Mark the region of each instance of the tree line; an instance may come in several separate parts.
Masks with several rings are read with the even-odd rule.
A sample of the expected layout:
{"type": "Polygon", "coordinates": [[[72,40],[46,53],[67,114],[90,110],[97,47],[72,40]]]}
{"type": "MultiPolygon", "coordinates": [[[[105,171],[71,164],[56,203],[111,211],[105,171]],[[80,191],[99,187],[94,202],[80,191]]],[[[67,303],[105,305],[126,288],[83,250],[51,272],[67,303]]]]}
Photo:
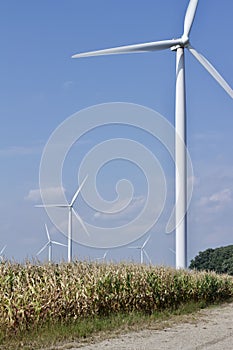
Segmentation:
{"type": "Polygon", "coordinates": [[[191,269],[215,271],[217,273],[223,273],[231,275],[233,275],[233,245],[228,245],[230,246],[221,247],[213,249],[211,248],[208,249],[199,253],[193,260],[191,260],[189,268],[191,269]]]}

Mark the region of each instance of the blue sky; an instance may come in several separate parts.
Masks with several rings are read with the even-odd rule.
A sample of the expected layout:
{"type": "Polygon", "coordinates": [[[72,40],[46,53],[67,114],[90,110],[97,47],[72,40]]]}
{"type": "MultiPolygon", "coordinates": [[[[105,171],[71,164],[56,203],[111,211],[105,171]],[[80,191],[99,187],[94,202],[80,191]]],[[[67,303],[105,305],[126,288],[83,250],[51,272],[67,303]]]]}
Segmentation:
{"type": "MultiPolygon", "coordinates": [[[[39,167],[43,148],[54,129],[71,115],[85,108],[96,104],[110,102],[127,102],[139,104],[154,109],[174,124],[175,54],[169,51],[130,55],[100,57],[73,61],[70,56],[79,52],[129,44],[175,38],[182,34],[183,20],[188,1],[161,0],[129,1],[52,0],[46,1],[10,0],[0,3],[1,19],[1,51],[0,80],[1,100],[0,107],[1,123],[0,156],[1,161],[0,246],[7,245],[5,257],[20,260],[33,257],[46,241],[46,235],[43,224],[47,222],[53,238],[64,243],[67,239],[55,229],[44,211],[33,207],[41,201],[38,196],[39,182],[39,167]]],[[[193,196],[188,217],[188,255],[189,261],[201,250],[233,243],[233,160],[232,156],[233,104],[231,99],[188,52],[186,60],[188,148],[193,162],[195,180],[193,196]]],[[[233,2],[228,0],[200,0],[190,38],[193,46],[207,57],[229,83],[233,87],[233,75],[232,22],[233,2]]],[[[158,149],[151,140],[124,127],[114,129],[109,127],[94,131],[84,137],[68,156],[64,169],[64,185],[67,197],[71,197],[77,186],[76,179],[79,164],[84,156],[94,145],[111,137],[127,137],[142,142],[152,150],[158,149]]],[[[159,223],[151,231],[151,239],[147,246],[147,251],[153,263],[174,264],[174,255],[168,248],[174,249],[174,234],[168,235],[163,234],[167,215],[174,199],[173,164],[161,148],[158,156],[168,177],[169,187],[166,210],[159,223]]],[[[126,174],[122,172],[122,164],[114,165],[102,171],[103,181],[99,175],[97,184],[103,196],[112,199],[116,182],[119,178],[127,176],[135,182],[135,202],[142,203],[145,193],[145,184],[141,173],[128,165],[124,167],[126,174]]],[[[122,247],[109,250],[108,258],[115,260],[139,259],[139,252],[122,247]]],[[[99,250],[75,244],[73,252],[81,258],[102,256],[105,250],[99,250]]],[[[86,221],[94,219],[80,198],[79,209],[86,221]]],[[[66,258],[66,250],[56,247],[54,254],[57,260],[66,258]]],[[[145,240],[146,236],[137,241],[139,245],[145,240]]],[[[46,252],[41,258],[46,258],[46,252]]]]}

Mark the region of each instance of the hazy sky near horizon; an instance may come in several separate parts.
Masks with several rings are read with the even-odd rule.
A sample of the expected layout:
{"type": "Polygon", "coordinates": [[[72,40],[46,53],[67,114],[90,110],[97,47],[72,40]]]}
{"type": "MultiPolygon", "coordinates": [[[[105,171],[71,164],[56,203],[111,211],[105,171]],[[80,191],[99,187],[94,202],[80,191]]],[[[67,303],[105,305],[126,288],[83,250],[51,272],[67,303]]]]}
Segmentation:
{"type": "MultiPolygon", "coordinates": [[[[44,210],[35,208],[41,201],[39,194],[39,170],[42,153],[46,143],[53,131],[71,115],[93,105],[111,102],[126,102],[138,104],[155,110],[165,117],[170,123],[174,124],[175,89],[175,53],[170,51],[103,57],[75,60],[70,57],[79,52],[136,43],[174,38],[182,35],[184,14],[189,1],[160,0],[128,1],[98,0],[23,1],[9,0],[0,3],[1,21],[0,110],[1,120],[0,156],[1,166],[0,235],[0,249],[6,244],[5,257],[20,260],[35,257],[36,253],[46,242],[45,222],[48,226],[53,239],[66,244],[66,237],[57,231],[44,210]]],[[[198,252],[207,248],[233,244],[233,137],[233,101],[216,82],[190,54],[186,51],[187,117],[188,150],[191,156],[194,172],[194,191],[188,215],[188,259],[193,258],[198,252]]],[[[175,234],[164,235],[166,221],[174,200],[174,166],[165,151],[144,134],[136,133],[130,128],[120,127],[104,127],[86,134],[68,155],[64,169],[63,184],[68,201],[77,187],[77,174],[81,160],[96,144],[114,137],[125,137],[142,143],[158,156],[168,181],[168,199],[161,220],[142,238],[130,245],[141,245],[150,232],[151,237],[146,249],[153,263],[174,264],[175,234]]],[[[233,31],[232,22],[233,2],[229,0],[200,0],[190,37],[191,44],[215,66],[232,87],[233,85],[233,49],[231,44],[233,31]]],[[[102,196],[110,200],[114,200],[116,182],[123,178],[129,178],[135,186],[134,198],[124,216],[108,219],[88,209],[80,198],[77,202],[80,214],[88,223],[113,226],[137,214],[145,202],[146,188],[142,173],[133,165],[115,161],[100,172],[97,184],[102,196]]],[[[109,250],[107,257],[113,260],[139,260],[140,253],[125,246],[109,250]]],[[[74,244],[74,254],[83,259],[101,257],[105,251],[74,244]]],[[[57,260],[66,259],[66,248],[54,247],[54,256],[57,260]]],[[[43,261],[47,256],[45,252],[40,257],[43,261]]]]}

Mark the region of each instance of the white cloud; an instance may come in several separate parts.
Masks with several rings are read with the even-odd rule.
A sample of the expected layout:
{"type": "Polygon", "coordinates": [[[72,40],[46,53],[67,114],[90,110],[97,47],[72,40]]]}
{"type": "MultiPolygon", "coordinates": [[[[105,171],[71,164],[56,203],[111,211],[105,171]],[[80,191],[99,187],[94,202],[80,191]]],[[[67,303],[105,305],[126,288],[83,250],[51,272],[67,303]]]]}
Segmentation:
{"type": "Polygon", "coordinates": [[[198,202],[198,206],[199,205],[203,208],[210,213],[218,212],[226,208],[227,205],[232,202],[232,190],[228,188],[227,188],[213,194],[209,196],[202,196],[198,202]]]}
{"type": "Polygon", "coordinates": [[[231,189],[225,189],[221,191],[214,194],[210,197],[210,200],[211,202],[224,203],[222,204],[230,202],[232,199],[232,193],[231,189]]]}
{"type": "Polygon", "coordinates": [[[30,190],[26,197],[24,198],[29,201],[38,202],[40,200],[41,200],[40,190],[38,189],[34,189],[30,190]]]}
{"type": "Polygon", "coordinates": [[[70,80],[63,83],[63,88],[66,90],[70,89],[74,84],[74,82],[70,80]]]}
{"type": "MultiPolygon", "coordinates": [[[[60,187],[50,187],[52,188],[43,189],[43,193],[47,192],[46,193],[46,195],[50,197],[52,202],[56,203],[56,202],[61,196],[61,189],[64,193],[65,191],[65,189],[60,187]]],[[[40,189],[31,189],[25,198],[25,200],[31,201],[34,202],[38,202],[42,200],[41,198],[41,194],[40,189]]]]}
{"type": "Polygon", "coordinates": [[[116,219],[117,220],[130,220],[130,218],[134,217],[140,209],[141,208],[142,208],[145,203],[145,197],[143,196],[137,196],[139,197],[134,197],[130,202],[130,204],[126,207],[125,207],[129,200],[128,198],[123,200],[120,202],[115,203],[109,211],[110,211],[116,214],[111,214],[99,212],[94,213],[94,218],[97,219],[102,219],[107,221],[116,219]],[[123,210],[121,209],[126,208],[123,210]],[[118,209],[118,214],[117,212],[118,209]]]}

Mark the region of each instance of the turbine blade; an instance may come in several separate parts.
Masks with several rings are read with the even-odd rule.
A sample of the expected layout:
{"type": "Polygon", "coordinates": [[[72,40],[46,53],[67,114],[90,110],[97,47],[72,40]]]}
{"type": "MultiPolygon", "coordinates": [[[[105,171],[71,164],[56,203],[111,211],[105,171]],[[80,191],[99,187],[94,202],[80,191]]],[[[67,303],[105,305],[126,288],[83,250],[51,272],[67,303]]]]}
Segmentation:
{"type": "Polygon", "coordinates": [[[142,246],[142,249],[145,247],[151,237],[151,235],[149,235],[147,239],[145,241],[142,246]]]}
{"type": "Polygon", "coordinates": [[[131,246],[127,248],[131,249],[141,249],[141,247],[137,246],[131,246]]]}
{"type": "Polygon", "coordinates": [[[151,260],[147,252],[145,251],[147,250],[143,250],[143,251],[147,258],[150,264],[151,264],[151,260]]]}
{"type": "Polygon", "coordinates": [[[230,96],[232,99],[233,97],[233,90],[213,66],[205,57],[196,51],[193,47],[189,46],[188,47],[189,52],[202,64],[202,65],[222,87],[230,96]]]}
{"type": "Polygon", "coordinates": [[[76,213],[76,216],[81,225],[88,236],[89,236],[89,233],[83,221],[80,216],[76,213]]]}
{"type": "Polygon", "coordinates": [[[176,255],[175,249],[174,251],[172,248],[171,248],[168,249],[175,255],[176,255]]]}
{"type": "Polygon", "coordinates": [[[108,249],[104,254],[103,259],[105,259],[109,251],[108,249]]]}
{"type": "Polygon", "coordinates": [[[70,206],[67,204],[50,204],[46,205],[47,204],[43,205],[35,205],[35,207],[42,208],[51,207],[55,207],[66,208],[70,206]]]}
{"type": "Polygon", "coordinates": [[[171,39],[173,40],[168,40],[145,43],[123,46],[112,48],[100,50],[81,53],[73,55],[72,58],[78,58],[94,56],[109,55],[115,54],[119,54],[136,53],[149,51],[164,50],[169,48],[180,43],[180,39],[171,39]]]}
{"type": "Polygon", "coordinates": [[[55,244],[61,246],[67,247],[67,245],[65,244],[63,244],[59,242],[55,241],[51,241],[52,244],[55,244]]]}
{"type": "Polygon", "coordinates": [[[190,0],[186,13],[184,21],[184,27],[183,36],[188,38],[194,19],[195,16],[198,3],[198,0],[190,0]]]}
{"type": "Polygon", "coordinates": [[[49,244],[49,242],[48,242],[35,254],[38,255],[45,249],[46,249],[46,248],[49,244]]]}
{"type": "Polygon", "coordinates": [[[47,225],[45,224],[46,233],[48,238],[49,243],[51,241],[48,229],[47,225]]]}
{"type": "Polygon", "coordinates": [[[87,179],[88,175],[84,178],[84,179],[83,181],[74,195],[70,204],[71,208],[72,207],[77,197],[85,183],[87,179]]]}
{"type": "Polygon", "coordinates": [[[2,255],[6,248],[6,244],[2,249],[0,253],[0,257],[2,255]]]}

